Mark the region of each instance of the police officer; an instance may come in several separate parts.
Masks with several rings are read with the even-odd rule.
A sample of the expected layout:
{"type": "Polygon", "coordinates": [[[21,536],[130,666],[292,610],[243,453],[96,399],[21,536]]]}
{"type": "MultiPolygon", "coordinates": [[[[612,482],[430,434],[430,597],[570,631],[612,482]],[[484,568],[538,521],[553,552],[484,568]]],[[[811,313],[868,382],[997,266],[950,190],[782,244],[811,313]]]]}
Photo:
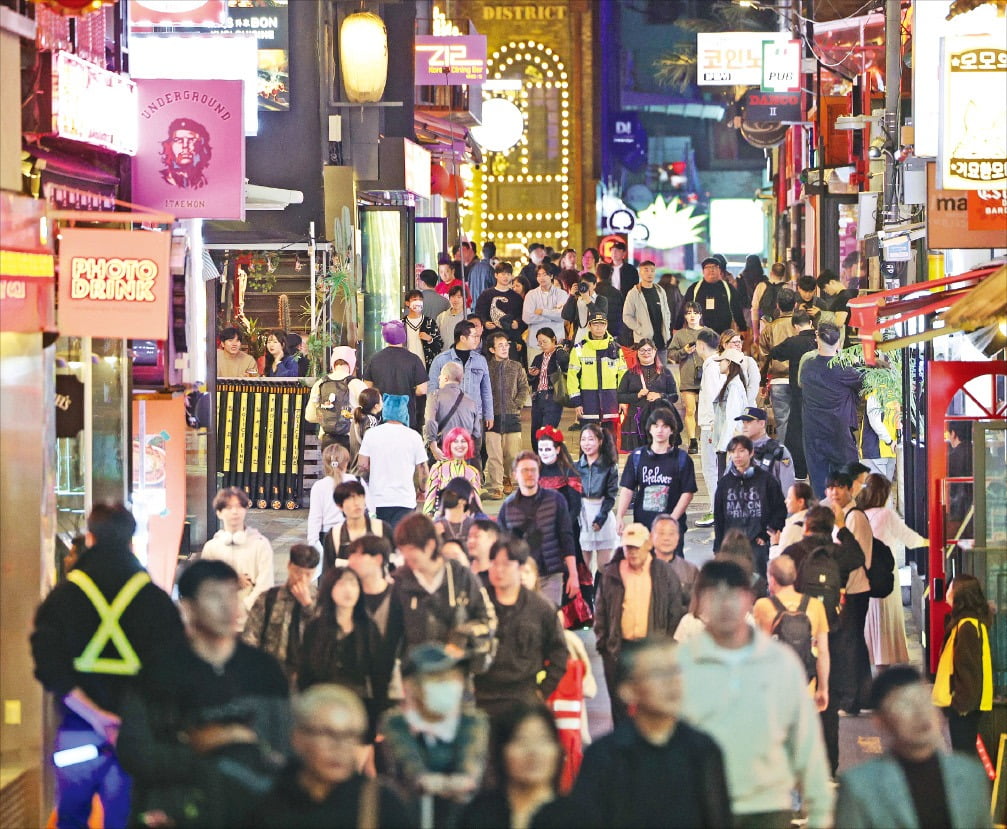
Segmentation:
{"type": "Polygon", "coordinates": [[[763,469],[776,477],[781,486],[781,490],[786,493],[795,480],[793,459],[789,450],[783,445],[769,436],[766,430],[767,414],[762,408],[748,407],[735,419],[742,422],[742,433],[752,441],[754,449],[752,464],[763,469]]]}
{"type": "Polygon", "coordinates": [[[46,689],[61,699],[63,718],[56,736],[54,758],[57,780],[57,827],[86,827],[94,793],[102,799],[106,827],[126,826],[129,814],[131,781],[119,764],[115,749],[120,723],[120,708],[125,692],[146,662],[158,651],[184,639],[180,617],[169,596],[154,584],[130,548],[137,522],[123,504],[97,504],[87,518],[86,549],[73,570],[50,592],[37,611],[31,642],[36,676],[46,689]]]}

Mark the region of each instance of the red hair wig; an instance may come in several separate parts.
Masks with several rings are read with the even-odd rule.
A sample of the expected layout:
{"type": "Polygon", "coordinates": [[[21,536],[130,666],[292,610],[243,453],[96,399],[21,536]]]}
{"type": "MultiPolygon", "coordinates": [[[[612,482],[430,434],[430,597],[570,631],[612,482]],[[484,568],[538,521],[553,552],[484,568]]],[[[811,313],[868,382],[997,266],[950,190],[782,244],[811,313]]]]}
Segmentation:
{"type": "Polygon", "coordinates": [[[464,438],[468,447],[465,455],[465,459],[470,459],[474,457],[475,451],[475,446],[474,441],[471,435],[466,429],[459,427],[454,427],[447,432],[442,439],[441,448],[444,454],[450,459],[452,455],[450,447],[455,440],[460,437],[464,438]]]}

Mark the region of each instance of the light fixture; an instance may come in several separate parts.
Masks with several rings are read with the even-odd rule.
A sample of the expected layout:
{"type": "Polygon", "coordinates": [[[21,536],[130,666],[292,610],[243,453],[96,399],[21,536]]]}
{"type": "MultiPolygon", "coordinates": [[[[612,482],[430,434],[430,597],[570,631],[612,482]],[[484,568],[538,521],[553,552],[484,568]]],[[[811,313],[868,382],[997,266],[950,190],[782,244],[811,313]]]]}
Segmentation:
{"type": "Polygon", "coordinates": [[[848,131],[865,129],[880,121],[882,116],[864,115],[842,115],[837,117],[834,125],[836,130],[848,131]]]}
{"type": "Polygon", "coordinates": [[[387,79],[388,59],[388,47],[387,30],[383,21],[378,15],[370,12],[359,12],[346,16],[340,28],[340,59],[343,84],[350,103],[378,103],[383,95],[387,79]]]}
{"type": "Polygon", "coordinates": [[[471,129],[472,136],[482,149],[497,152],[506,152],[516,145],[521,138],[524,131],[524,119],[521,112],[515,105],[505,98],[491,98],[483,102],[482,115],[482,125],[471,129]]]}

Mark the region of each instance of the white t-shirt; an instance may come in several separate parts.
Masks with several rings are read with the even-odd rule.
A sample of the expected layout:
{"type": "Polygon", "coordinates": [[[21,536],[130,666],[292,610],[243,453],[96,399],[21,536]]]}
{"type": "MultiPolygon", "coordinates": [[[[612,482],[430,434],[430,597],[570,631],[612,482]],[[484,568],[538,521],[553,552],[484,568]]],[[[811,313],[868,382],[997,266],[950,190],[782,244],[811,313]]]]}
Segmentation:
{"type": "Polygon", "coordinates": [[[375,507],[400,507],[415,508],[417,504],[416,493],[413,482],[415,467],[428,461],[421,436],[415,431],[398,422],[387,422],[371,428],[365,434],[358,453],[369,458],[369,491],[375,507]]]}

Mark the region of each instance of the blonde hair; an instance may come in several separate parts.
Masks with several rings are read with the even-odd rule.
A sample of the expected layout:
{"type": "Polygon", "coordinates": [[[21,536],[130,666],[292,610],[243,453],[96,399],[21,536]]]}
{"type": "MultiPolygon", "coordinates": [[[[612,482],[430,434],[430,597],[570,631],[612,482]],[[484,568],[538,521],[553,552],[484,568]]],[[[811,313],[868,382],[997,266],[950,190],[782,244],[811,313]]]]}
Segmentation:
{"type": "Polygon", "coordinates": [[[323,451],[321,456],[324,474],[331,477],[335,475],[337,471],[347,472],[350,460],[350,453],[345,447],[338,443],[333,443],[326,447],[323,451]]]}
{"type": "Polygon", "coordinates": [[[367,715],[363,704],[354,692],[343,686],[325,683],[314,685],[292,699],[292,711],[296,728],[303,728],[309,725],[319,709],[329,706],[338,706],[347,710],[360,725],[359,731],[362,736],[367,724],[367,715]]]}

